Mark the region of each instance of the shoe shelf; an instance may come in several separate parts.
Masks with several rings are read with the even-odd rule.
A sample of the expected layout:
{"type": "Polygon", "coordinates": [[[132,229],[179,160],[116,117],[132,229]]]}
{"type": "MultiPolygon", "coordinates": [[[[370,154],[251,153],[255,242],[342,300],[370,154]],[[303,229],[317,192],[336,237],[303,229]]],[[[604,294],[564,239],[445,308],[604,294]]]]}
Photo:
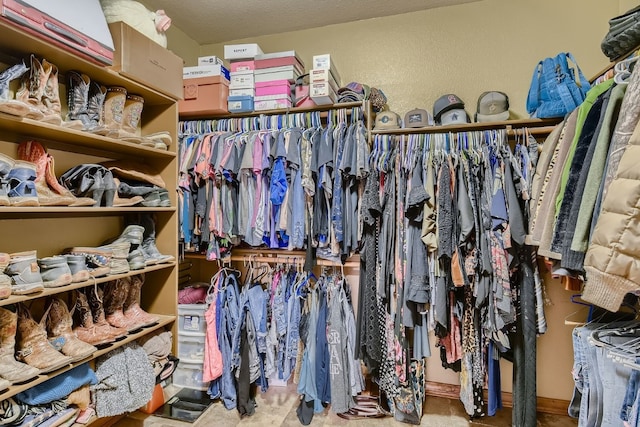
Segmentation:
{"type": "Polygon", "coordinates": [[[51,206],[25,207],[17,207],[9,206],[7,207],[0,207],[0,217],[4,219],[23,219],[27,217],[35,219],[40,218],[70,217],[75,216],[87,217],[88,216],[119,216],[129,213],[142,213],[146,212],[153,213],[169,213],[178,211],[176,207],[138,207],[134,206],[120,207],[81,207],[51,206]]]}
{"type": "Polygon", "coordinates": [[[145,98],[146,103],[157,104],[174,104],[176,100],[122,75],[105,66],[86,60],[30,34],[6,23],[0,21],[0,49],[5,55],[12,56],[16,59],[22,58],[28,53],[33,53],[56,65],[62,74],[69,70],[76,70],[89,76],[107,86],[125,86],[128,90],[145,98]]]}
{"type": "Polygon", "coordinates": [[[12,132],[22,139],[35,139],[45,143],[47,148],[66,149],[70,151],[77,151],[98,156],[109,157],[115,154],[135,155],[148,158],[171,159],[176,157],[176,152],[154,148],[99,135],[89,133],[84,131],[71,129],[27,118],[23,118],[0,112],[0,130],[6,132],[12,132]]]}
{"type": "Polygon", "coordinates": [[[104,283],[121,278],[161,270],[166,270],[173,269],[177,263],[175,262],[152,265],[138,270],[133,270],[127,273],[110,275],[100,277],[86,281],[80,282],[58,287],[46,288],[42,291],[35,293],[24,295],[12,295],[5,299],[0,300],[0,306],[3,306],[31,300],[38,298],[42,298],[53,295],[64,293],[76,289],[84,288],[98,284],[104,283]]]}
{"type": "Polygon", "coordinates": [[[39,375],[31,380],[21,384],[16,384],[3,391],[0,391],[0,401],[6,399],[67,371],[75,367],[92,360],[109,352],[126,344],[136,340],[154,331],[165,327],[175,322],[177,316],[153,314],[160,319],[158,323],[130,333],[122,339],[104,346],[100,346],[96,352],[84,359],[70,364],[50,373],[39,375]]]}

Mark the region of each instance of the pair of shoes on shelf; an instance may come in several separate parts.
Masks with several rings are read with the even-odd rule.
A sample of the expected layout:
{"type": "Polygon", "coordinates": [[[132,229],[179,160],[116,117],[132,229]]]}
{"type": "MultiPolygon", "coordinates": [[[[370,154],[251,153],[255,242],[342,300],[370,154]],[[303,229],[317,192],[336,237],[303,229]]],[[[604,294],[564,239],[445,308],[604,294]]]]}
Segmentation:
{"type": "MultiPolygon", "coordinates": [[[[36,322],[27,307],[21,302],[17,306],[16,354],[21,361],[45,373],[53,371],[71,363],[82,360],[92,355],[98,348],[79,339],[72,329],[73,322],[71,313],[62,299],[55,297],[48,300],[48,305],[40,321],[36,322]]],[[[8,313],[3,313],[8,317],[8,313]]]]}
{"type": "Polygon", "coordinates": [[[98,347],[112,343],[123,338],[127,335],[127,330],[111,326],[106,320],[103,305],[103,291],[96,283],[93,287],[89,287],[75,291],[76,301],[73,310],[74,325],[73,330],[81,340],[98,347]]]}
{"type": "Polygon", "coordinates": [[[60,183],[72,193],[75,197],[91,197],[95,202],[95,207],[112,207],[114,202],[116,187],[112,172],[104,166],[97,164],[80,164],[68,170],[61,175],[60,179],[60,183]]]}
{"type": "MultiPolygon", "coordinates": [[[[8,255],[9,259],[2,271],[2,275],[10,279],[10,289],[12,294],[23,295],[39,292],[46,288],[59,287],[89,279],[89,272],[83,258],[65,255],[56,255],[37,259],[37,251],[33,250],[9,254],[0,254],[0,258],[4,258],[4,255],[8,255]]],[[[4,278],[0,277],[0,281],[5,282],[4,278]]]]}
{"type": "Polygon", "coordinates": [[[105,126],[108,131],[106,136],[138,144],[142,142],[140,127],[140,122],[144,104],[144,97],[126,92],[126,88],[118,86],[113,86],[107,88],[103,109],[103,118],[105,126]]]}
{"type": "Polygon", "coordinates": [[[127,225],[121,234],[112,242],[129,242],[130,246],[129,261],[131,270],[139,269],[146,266],[171,262],[175,260],[175,256],[162,254],[156,246],[156,224],[154,218],[151,214],[141,214],[134,217],[131,224],[127,225]]]}
{"type": "Polygon", "coordinates": [[[108,282],[104,284],[104,308],[107,322],[114,327],[125,329],[130,332],[155,324],[159,321],[158,317],[152,315],[144,311],[140,306],[141,290],[145,280],[145,275],[143,273],[132,276],[129,276],[108,282]]]}
{"type": "Polygon", "coordinates": [[[62,123],[60,98],[59,97],[58,67],[44,59],[40,61],[33,53],[28,60],[24,60],[0,72],[0,111],[6,113],[57,125],[62,123]],[[20,86],[15,95],[12,99],[9,86],[10,82],[20,77],[20,86]]]}

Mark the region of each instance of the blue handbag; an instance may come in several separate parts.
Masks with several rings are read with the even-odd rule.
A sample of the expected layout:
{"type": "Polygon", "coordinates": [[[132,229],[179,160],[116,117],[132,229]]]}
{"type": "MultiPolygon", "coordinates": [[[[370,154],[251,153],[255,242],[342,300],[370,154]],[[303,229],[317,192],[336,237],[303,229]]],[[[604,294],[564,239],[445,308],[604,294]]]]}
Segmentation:
{"type": "Polygon", "coordinates": [[[535,67],[527,99],[527,111],[532,118],[559,118],[574,110],[584,101],[586,94],[590,88],[590,84],[583,74],[571,53],[560,53],[553,57],[547,58],[539,62],[535,67]],[[570,59],[572,65],[568,64],[570,59]]]}

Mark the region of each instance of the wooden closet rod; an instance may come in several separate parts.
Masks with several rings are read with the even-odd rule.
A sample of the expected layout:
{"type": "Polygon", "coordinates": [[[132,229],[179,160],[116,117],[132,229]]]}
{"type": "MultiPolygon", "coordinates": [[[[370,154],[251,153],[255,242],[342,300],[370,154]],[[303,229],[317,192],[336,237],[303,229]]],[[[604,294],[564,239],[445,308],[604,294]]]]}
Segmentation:
{"type": "MultiPolygon", "coordinates": [[[[526,128],[529,134],[534,135],[547,135],[551,133],[555,128],[555,126],[541,126],[543,127],[538,127],[526,128]]],[[[507,128],[507,136],[519,136],[524,135],[526,129],[522,128],[507,128]]]]}
{"type": "MultiPolygon", "coordinates": [[[[304,264],[304,257],[278,256],[270,257],[272,256],[257,256],[235,255],[231,254],[231,261],[249,261],[267,263],[283,263],[288,264],[297,263],[304,264]]],[[[360,264],[358,261],[348,261],[343,264],[337,263],[329,260],[319,259],[315,263],[320,266],[336,267],[351,268],[359,268],[360,264]]]]}

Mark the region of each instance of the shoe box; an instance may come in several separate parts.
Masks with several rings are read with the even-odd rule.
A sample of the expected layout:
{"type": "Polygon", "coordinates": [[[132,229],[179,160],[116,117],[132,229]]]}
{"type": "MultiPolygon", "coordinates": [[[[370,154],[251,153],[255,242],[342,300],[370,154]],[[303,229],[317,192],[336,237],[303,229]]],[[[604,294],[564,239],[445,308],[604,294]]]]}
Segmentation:
{"type": "Polygon", "coordinates": [[[179,114],[184,117],[189,117],[206,115],[211,114],[223,114],[228,112],[227,105],[229,93],[229,81],[223,75],[206,77],[188,78],[183,80],[183,92],[182,99],[178,103],[179,114]]]}
{"type": "Polygon", "coordinates": [[[123,22],[115,22],[108,24],[115,48],[112,69],[129,78],[176,99],[182,99],[183,95],[182,75],[183,71],[183,59],[123,22]]]}
{"type": "Polygon", "coordinates": [[[0,20],[10,25],[21,29],[37,38],[43,39],[60,48],[71,52],[87,60],[104,65],[111,65],[114,58],[114,45],[99,0],[55,0],[3,0],[0,12],[0,20]]]}

